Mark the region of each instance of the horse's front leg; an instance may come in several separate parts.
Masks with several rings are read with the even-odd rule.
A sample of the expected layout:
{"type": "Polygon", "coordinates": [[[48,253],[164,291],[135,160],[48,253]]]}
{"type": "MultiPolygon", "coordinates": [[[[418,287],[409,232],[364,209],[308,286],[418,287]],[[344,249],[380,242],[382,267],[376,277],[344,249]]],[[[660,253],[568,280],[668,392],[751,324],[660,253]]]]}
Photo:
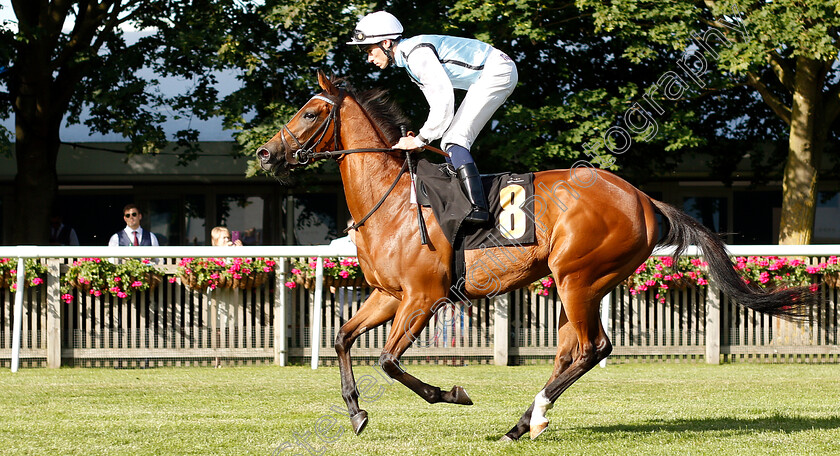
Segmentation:
{"type": "Polygon", "coordinates": [[[399,363],[399,359],[418,337],[421,332],[426,328],[435,310],[434,301],[415,297],[407,297],[397,314],[388,336],[386,344],[380,357],[379,363],[384,372],[410,389],[429,403],[436,403],[441,402],[465,405],[472,405],[473,403],[463,388],[455,385],[450,391],[443,392],[439,387],[432,386],[418,379],[404,370],[399,363]]]}
{"type": "Polygon", "coordinates": [[[337,353],[341,380],[341,388],[342,396],[345,401],[354,431],[357,435],[362,432],[367,424],[367,412],[359,408],[357,387],[353,373],[350,353],[350,349],[355,340],[362,334],[394,318],[400,301],[378,290],[374,290],[356,314],[341,327],[335,341],[335,349],[337,353]]]}

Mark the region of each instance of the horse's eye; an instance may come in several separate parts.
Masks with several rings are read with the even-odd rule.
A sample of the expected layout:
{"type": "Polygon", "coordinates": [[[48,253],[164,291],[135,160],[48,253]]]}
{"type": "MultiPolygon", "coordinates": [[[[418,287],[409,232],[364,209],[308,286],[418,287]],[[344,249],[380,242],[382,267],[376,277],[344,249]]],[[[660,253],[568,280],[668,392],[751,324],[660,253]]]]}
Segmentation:
{"type": "Polygon", "coordinates": [[[309,120],[313,120],[317,117],[316,116],[315,114],[311,112],[308,112],[303,114],[304,119],[309,120]]]}

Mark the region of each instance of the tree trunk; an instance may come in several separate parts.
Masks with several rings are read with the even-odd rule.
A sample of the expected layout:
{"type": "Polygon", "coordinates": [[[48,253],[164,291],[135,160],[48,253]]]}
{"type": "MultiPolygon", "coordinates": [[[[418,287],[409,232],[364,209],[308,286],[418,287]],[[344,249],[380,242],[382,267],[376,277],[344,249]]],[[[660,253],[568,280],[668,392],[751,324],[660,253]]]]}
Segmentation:
{"type": "Polygon", "coordinates": [[[821,101],[823,80],[822,63],[802,57],[797,57],[790,128],[789,149],[783,177],[783,196],[779,240],[779,244],[793,245],[800,244],[810,244],[813,232],[816,205],[819,158],[821,149],[825,142],[825,129],[820,127],[823,107],[821,101]]]}
{"type": "Polygon", "coordinates": [[[58,185],[57,167],[57,155],[60,142],[57,136],[57,128],[52,135],[44,136],[20,130],[24,128],[18,123],[17,128],[18,132],[15,145],[17,164],[17,174],[15,178],[15,191],[13,244],[49,245],[49,218],[54,208],[58,185]]]}

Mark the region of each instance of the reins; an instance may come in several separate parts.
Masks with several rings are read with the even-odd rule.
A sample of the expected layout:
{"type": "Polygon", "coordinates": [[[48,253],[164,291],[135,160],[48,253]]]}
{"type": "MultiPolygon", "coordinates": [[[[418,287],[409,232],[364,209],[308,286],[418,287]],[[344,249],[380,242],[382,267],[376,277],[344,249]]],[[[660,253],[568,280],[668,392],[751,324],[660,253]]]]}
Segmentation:
{"type": "MultiPolygon", "coordinates": [[[[299,164],[305,165],[314,160],[327,159],[337,159],[344,155],[359,153],[391,153],[399,151],[405,153],[405,159],[401,169],[388,189],[374,207],[360,220],[344,230],[345,233],[359,228],[378,210],[399,182],[402,175],[408,170],[414,183],[414,171],[410,165],[412,151],[389,148],[371,148],[341,149],[339,135],[340,120],[339,111],[339,106],[345,95],[345,90],[341,89],[336,100],[319,94],[312,98],[327,102],[331,107],[330,112],[315,132],[304,144],[288,129],[288,124],[284,124],[283,129],[294,141],[297,145],[298,149],[293,149],[286,140],[285,135],[281,135],[281,139],[285,147],[289,149],[299,164]],[[333,136],[335,151],[314,152],[315,147],[323,141],[329,126],[334,120],[335,124],[333,136]]],[[[422,213],[418,203],[418,219],[421,231],[421,242],[425,245],[427,241],[427,236],[425,232],[425,224],[422,220],[422,213]]],[[[445,156],[449,156],[445,152],[437,148],[427,145],[422,148],[445,156]]],[[[403,137],[407,133],[403,127],[403,137]]]]}

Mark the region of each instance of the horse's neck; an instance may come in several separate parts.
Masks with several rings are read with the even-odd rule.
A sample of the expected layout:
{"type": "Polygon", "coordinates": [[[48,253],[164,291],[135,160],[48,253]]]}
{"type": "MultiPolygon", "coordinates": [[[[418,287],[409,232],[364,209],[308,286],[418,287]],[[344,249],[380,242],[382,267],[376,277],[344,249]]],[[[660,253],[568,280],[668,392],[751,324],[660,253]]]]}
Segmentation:
{"type": "MultiPolygon", "coordinates": [[[[385,194],[399,173],[402,166],[402,160],[386,153],[374,152],[349,154],[341,161],[340,168],[348,208],[356,221],[367,215],[385,194]]],[[[369,141],[363,142],[356,142],[348,141],[345,146],[349,149],[368,148],[386,148],[391,147],[381,142],[369,141]]],[[[403,192],[402,185],[397,185],[388,201],[397,201],[395,196],[403,192]]],[[[385,208],[381,208],[382,213],[390,212],[385,208]]]]}

